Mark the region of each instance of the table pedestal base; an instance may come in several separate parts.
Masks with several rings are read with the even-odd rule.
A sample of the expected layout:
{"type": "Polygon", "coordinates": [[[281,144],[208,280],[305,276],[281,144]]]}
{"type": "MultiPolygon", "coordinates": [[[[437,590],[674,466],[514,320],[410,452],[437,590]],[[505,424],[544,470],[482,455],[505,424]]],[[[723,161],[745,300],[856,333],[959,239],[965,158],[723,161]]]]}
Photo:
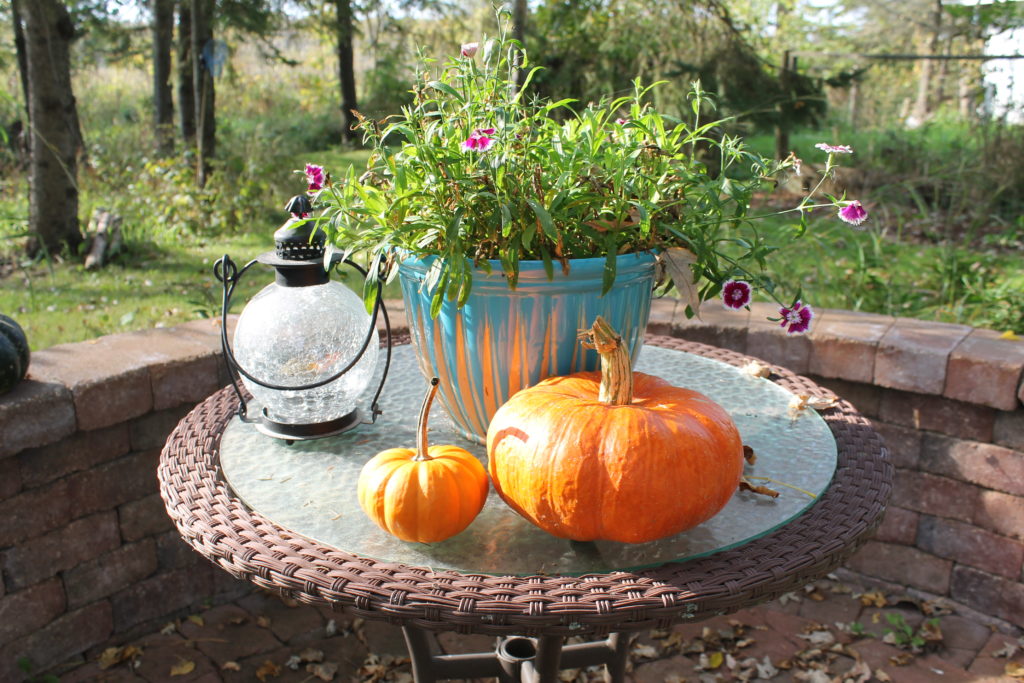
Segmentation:
{"type": "Polygon", "coordinates": [[[497,677],[501,683],[557,683],[559,670],[605,665],[609,683],[623,683],[627,658],[628,636],[612,633],[606,640],[564,645],[562,636],[542,636],[538,638],[515,636],[500,638],[494,652],[441,655],[436,640],[427,630],[405,626],[403,631],[411,659],[415,683],[433,683],[440,680],[485,677],[497,677]]]}

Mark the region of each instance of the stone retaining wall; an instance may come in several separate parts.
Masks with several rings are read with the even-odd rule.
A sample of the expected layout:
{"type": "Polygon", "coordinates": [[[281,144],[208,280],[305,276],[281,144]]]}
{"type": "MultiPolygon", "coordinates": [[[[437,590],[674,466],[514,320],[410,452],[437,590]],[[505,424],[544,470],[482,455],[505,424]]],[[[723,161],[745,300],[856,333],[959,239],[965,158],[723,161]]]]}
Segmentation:
{"type": "MultiPolygon", "coordinates": [[[[192,407],[227,381],[220,363],[219,329],[213,321],[196,321],[178,327],[111,336],[34,352],[28,380],[0,399],[0,680],[18,680],[15,661],[27,657],[38,672],[110,642],[122,642],[201,606],[233,599],[250,588],[202,559],[179,539],[164,511],[155,475],[159,452],[170,430],[192,407]]],[[[984,614],[1024,626],[1024,409],[1021,405],[1024,342],[1011,342],[983,330],[835,311],[824,311],[807,337],[789,337],[763,319],[767,310],[757,306],[752,314],[707,309],[701,321],[685,320],[672,300],[655,301],[651,330],[742,351],[809,375],[847,398],[874,421],[892,450],[898,471],[894,502],[876,539],[850,561],[847,567],[862,574],[950,598],[984,614]]]]}
{"type": "Polygon", "coordinates": [[[1024,627],[1024,341],[1002,338],[998,333],[970,327],[835,310],[819,311],[807,335],[789,336],[767,317],[778,316],[778,307],[756,303],[749,312],[735,312],[707,303],[700,320],[686,318],[675,300],[655,301],[650,331],[733,349],[786,367],[811,378],[854,404],[872,422],[889,447],[896,469],[894,495],[879,533],[845,567],[867,576],[946,598],[988,616],[1024,627]]]}

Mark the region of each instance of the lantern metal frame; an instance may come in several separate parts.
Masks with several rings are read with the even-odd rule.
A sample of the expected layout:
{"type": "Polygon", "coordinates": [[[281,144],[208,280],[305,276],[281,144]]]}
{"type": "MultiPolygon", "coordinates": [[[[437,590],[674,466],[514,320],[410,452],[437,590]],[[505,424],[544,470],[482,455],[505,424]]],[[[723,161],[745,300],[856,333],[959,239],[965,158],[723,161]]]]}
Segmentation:
{"type": "Polygon", "coordinates": [[[276,270],[278,283],[322,284],[328,282],[330,269],[336,264],[342,263],[353,268],[365,278],[368,272],[352,260],[333,254],[326,262],[326,267],[320,266],[323,276],[316,275],[315,281],[308,280],[300,273],[298,277],[282,273],[285,268],[296,271],[318,265],[317,261],[280,261],[274,252],[265,252],[239,269],[233,260],[226,254],[213,265],[214,277],[222,284],[221,341],[224,359],[231,376],[231,384],[239,400],[238,416],[242,421],[254,424],[261,433],[289,442],[328,437],[348,431],[361,424],[373,424],[382,412],[379,407],[379,399],[387,378],[392,352],[392,336],[389,317],[383,301],[383,285],[378,279],[377,294],[369,326],[359,351],[347,365],[329,377],[302,385],[286,386],[260,379],[240,365],[232,352],[227,336],[227,319],[234,290],[245,273],[256,263],[273,266],[276,270]],[[319,423],[292,424],[270,420],[265,407],[258,418],[249,417],[248,405],[245,394],[239,386],[242,377],[264,388],[279,391],[306,391],[324,386],[340,378],[360,361],[372,340],[379,314],[383,316],[386,354],[381,378],[370,404],[368,421],[358,408],[341,417],[319,423]]]}

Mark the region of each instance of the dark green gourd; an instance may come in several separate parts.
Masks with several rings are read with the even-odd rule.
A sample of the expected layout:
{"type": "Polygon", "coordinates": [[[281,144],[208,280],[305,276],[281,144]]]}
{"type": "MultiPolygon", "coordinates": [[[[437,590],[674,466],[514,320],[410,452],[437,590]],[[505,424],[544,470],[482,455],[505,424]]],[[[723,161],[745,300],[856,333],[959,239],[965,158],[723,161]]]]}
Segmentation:
{"type": "Polygon", "coordinates": [[[0,314],[0,394],[4,394],[14,388],[25,376],[29,367],[30,353],[28,342],[25,333],[18,323],[6,315],[0,314]]]}

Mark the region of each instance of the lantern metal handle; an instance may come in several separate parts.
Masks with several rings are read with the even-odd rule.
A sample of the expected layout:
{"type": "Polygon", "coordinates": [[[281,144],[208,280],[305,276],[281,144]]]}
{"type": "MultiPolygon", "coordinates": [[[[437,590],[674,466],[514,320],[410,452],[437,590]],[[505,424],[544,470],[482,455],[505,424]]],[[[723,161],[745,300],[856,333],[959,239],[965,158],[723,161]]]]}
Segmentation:
{"type": "MultiPolygon", "coordinates": [[[[389,316],[383,301],[383,284],[378,280],[377,284],[378,290],[369,327],[359,350],[349,363],[330,377],[306,384],[292,386],[280,385],[259,379],[240,365],[231,350],[227,336],[227,318],[233,293],[242,276],[259,259],[253,259],[239,270],[233,260],[226,254],[214,263],[214,276],[222,285],[221,342],[225,360],[229,370],[233,374],[232,385],[240,401],[239,416],[244,419],[248,416],[245,398],[238,386],[239,375],[265,388],[281,391],[301,391],[315,389],[326,385],[340,378],[359,362],[371,342],[379,311],[383,315],[386,339],[386,356],[381,380],[374,394],[370,408],[371,414],[369,423],[373,424],[382,412],[379,408],[379,399],[390,367],[392,348],[392,339],[389,316]]],[[[338,262],[351,266],[365,278],[368,272],[350,259],[332,258],[331,265],[338,262]]]]}

